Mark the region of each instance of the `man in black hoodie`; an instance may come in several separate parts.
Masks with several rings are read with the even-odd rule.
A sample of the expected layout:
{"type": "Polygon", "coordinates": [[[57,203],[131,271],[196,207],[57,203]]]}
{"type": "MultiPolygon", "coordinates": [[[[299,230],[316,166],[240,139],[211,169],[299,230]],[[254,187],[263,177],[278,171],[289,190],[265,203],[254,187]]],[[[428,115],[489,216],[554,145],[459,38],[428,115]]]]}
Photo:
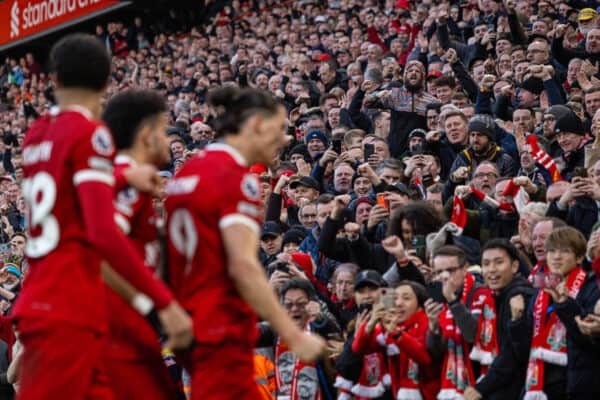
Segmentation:
{"type": "MultiPolygon", "coordinates": [[[[494,292],[495,318],[495,332],[498,347],[493,353],[497,354],[494,358],[485,376],[476,383],[474,387],[468,387],[464,394],[464,400],[478,400],[482,399],[491,400],[518,399],[525,379],[527,363],[518,361],[522,358],[516,356],[513,350],[510,337],[510,326],[512,318],[511,307],[515,304],[514,296],[523,297],[526,305],[533,294],[534,290],[526,279],[517,272],[519,268],[519,259],[517,249],[506,239],[492,239],[487,242],[482,250],[482,273],[486,284],[494,292]]],[[[483,333],[478,330],[477,336],[483,333]]],[[[473,360],[474,351],[470,355],[473,360]]],[[[486,318],[483,314],[481,318],[486,318]]]]}

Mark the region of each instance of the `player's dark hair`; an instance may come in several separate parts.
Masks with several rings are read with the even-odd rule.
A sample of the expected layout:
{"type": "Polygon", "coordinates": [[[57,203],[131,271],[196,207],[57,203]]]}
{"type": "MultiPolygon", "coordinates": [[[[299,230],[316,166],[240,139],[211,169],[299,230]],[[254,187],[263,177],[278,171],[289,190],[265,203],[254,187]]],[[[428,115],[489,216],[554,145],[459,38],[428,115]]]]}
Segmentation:
{"type": "Polygon", "coordinates": [[[157,92],[149,90],[128,90],[118,94],[110,99],[104,110],[102,118],[111,131],[114,138],[115,144],[118,150],[127,149],[132,146],[139,130],[143,124],[160,115],[167,112],[167,107],[163,96],[157,92]]]}
{"type": "Polygon", "coordinates": [[[52,47],[50,55],[50,70],[56,74],[56,79],[61,86],[67,88],[79,88],[88,89],[96,91],[102,91],[107,84],[111,69],[111,59],[103,43],[92,35],[78,33],[65,36],[52,47]]]}
{"type": "Polygon", "coordinates": [[[261,113],[267,116],[272,116],[277,113],[279,108],[283,104],[273,97],[269,92],[252,88],[239,88],[230,86],[216,89],[208,93],[207,101],[209,105],[213,107],[217,114],[216,118],[211,122],[218,138],[226,134],[237,134],[243,123],[251,116],[256,113],[261,113]]]}

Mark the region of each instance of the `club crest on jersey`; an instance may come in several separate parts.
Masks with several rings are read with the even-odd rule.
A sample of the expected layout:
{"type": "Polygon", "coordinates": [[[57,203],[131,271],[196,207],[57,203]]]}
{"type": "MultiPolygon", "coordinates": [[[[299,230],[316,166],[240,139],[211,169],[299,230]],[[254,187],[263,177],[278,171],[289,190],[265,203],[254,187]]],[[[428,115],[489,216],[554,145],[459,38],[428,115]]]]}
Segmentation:
{"type": "Polygon", "coordinates": [[[241,191],[248,199],[253,200],[259,200],[261,196],[261,192],[259,183],[257,178],[250,174],[246,174],[242,180],[241,185],[241,191]]]}
{"type": "Polygon", "coordinates": [[[106,156],[110,156],[114,151],[113,141],[110,132],[104,127],[98,127],[95,131],[92,136],[92,145],[95,151],[100,154],[106,156]]]}

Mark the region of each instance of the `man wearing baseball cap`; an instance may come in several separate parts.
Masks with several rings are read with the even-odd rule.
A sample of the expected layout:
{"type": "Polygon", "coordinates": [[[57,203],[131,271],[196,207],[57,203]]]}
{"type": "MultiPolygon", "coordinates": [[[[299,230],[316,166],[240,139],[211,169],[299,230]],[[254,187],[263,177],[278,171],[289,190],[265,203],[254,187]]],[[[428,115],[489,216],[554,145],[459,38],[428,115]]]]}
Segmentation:
{"type": "Polygon", "coordinates": [[[289,184],[289,189],[295,190],[295,200],[298,204],[302,198],[303,199],[309,202],[315,202],[319,196],[320,192],[320,187],[318,182],[313,178],[308,176],[304,176],[299,179],[294,181],[289,184]]]}
{"type": "Polygon", "coordinates": [[[580,10],[577,18],[579,30],[585,37],[589,31],[595,27],[597,28],[598,12],[592,8],[584,8],[580,10]]]}
{"type": "MultiPolygon", "coordinates": [[[[364,374],[363,369],[367,365],[373,365],[373,359],[378,356],[371,354],[360,354],[352,351],[352,343],[354,339],[354,331],[349,332],[342,352],[337,359],[336,368],[338,372],[336,379],[335,387],[339,390],[340,394],[354,395],[358,395],[377,392],[379,398],[384,394],[385,389],[382,383],[383,376],[374,376],[371,374],[364,374]],[[364,378],[365,376],[369,376],[369,383],[364,378]],[[364,361],[369,359],[369,363],[364,361]]],[[[359,310],[358,320],[365,318],[375,304],[380,301],[381,292],[381,288],[387,285],[380,274],[374,270],[362,270],[355,276],[354,285],[354,298],[359,310]]],[[[366,396],[360,398],[375,398],[372,396],[366,396]]],[[[375,367],[374,371],[382,370],[375,367]]]]}

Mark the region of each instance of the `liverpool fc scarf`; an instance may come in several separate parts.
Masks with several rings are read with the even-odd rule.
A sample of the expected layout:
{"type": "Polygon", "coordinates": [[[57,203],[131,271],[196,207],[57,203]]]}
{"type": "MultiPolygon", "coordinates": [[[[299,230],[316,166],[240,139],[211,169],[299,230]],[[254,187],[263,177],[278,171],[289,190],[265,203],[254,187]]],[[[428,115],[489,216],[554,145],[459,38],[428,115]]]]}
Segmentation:
{"type": "Polygon", "coordinates": [[[338,375],[334,386],[339,390],[338,400],[350,399],[359,400],[365,400],[378,398],[383,395],[385,391],[384,380],[389,380],[389,375],[385,374],[385,364],[383,354],[380,352],[373,353],[364,355],[362,359],[363,363],[360,377],[358,383],[355,383],[338,375]]]}
{"type": "MultiPolygon", "coordinates": [[[[463,338],[460,329],[453,319],[453,315],[448,306],[443,310],[439,317],[440,329],[447,343],[447,350],[443,364],[441,390],[437,397],[438,400],[452,400],[460,397],[466,388],[474,384],[474,375],[470,360],[466,355],[468,354],[468,344],[463,338]]],[[[465,280],[462,291],[461,302],[466,305],[468,295],[473,288],[475,280],[471,274],[466,274],[465,280]]]]}
{"type": "Polygon", "coordinates": [[[496,331],[497,315],[495,303],[493,296],[486,296],[483,306],[481,315],[478,322],[477,332],[473,346],[470,355],[471,360],[478,361],[481,365],[481,374],[479,380],[483,377],[492,363],[498,352],[498,345],[496,331]]]}
{"type": "MultiPolygon", "coordinates": [[[[532,346],[527,371],[525,400],[546,400],[548,396],[543,392],[544,382],[544,363],[562,366],[567,366],[567,334],[566,329],[554,311],[548,312],[550,300],[550,295],[540,289],[535,301],[533,313],[533,331],[532,346]]],[[[585,281],[587,274],[582,268],[576,267],[568,274],[566,282],[570,297],[575,298],[585,281]]]]}
{"type": "Polygon", "coordinates": [[[296,361],[296,357],[287,346],[286,344],[282,342],[280,337],[278,337],[275,350],[275,375],[277,387],[277,399],[282,400],[289,399],[291,392],[291,385],[296,361]]]}

